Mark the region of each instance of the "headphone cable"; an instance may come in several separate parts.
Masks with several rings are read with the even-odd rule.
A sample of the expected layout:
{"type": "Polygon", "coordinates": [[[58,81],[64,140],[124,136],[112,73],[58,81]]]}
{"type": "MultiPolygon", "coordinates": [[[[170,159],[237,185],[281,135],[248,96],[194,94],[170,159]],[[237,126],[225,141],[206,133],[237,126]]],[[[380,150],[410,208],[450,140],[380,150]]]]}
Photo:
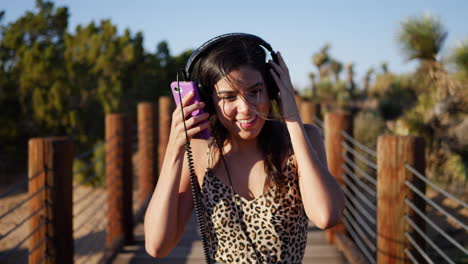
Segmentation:
{"type": "Polygon", "coordinates": [[[183,110],[182,99],[179,82],[179,71],[176,76],[180,104],[183,122],[186,141],[185,148],[186,146],[187,159],[189,167],[190,175],[190,180],[192,192],[198,225],[202,240],[204,254],[206,263],[211,264],[212,262],[209,254],[209,250],[207,242],[206,229],[205,224],[202,213],[202,208],[200,196],[201,192],[195,172],[193,159],[193,155],[187,131],[185,120],[185,115],[183,110]]]}

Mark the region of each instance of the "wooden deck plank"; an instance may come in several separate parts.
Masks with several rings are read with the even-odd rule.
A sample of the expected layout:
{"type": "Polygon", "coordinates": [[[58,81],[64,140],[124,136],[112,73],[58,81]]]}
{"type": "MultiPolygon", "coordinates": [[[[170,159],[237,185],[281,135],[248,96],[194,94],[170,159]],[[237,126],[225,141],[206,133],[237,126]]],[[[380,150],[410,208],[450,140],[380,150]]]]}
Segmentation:
{"type": "MultiPolygon", "coordinates": [[[[134,230],[135,236],[135,244],[125,246],[119,253],[113,263],[116,264],[136,264],[157,263],[163,264],[167,263],[178,264],[200,264],[205,263],[204,260],[202,243],[199,235],[194,217],[192,217],[187,227],[181,240],[178,245],[167,257],[160,259],[153,258],[147,254],[144,248],[144,237],[143,224],[139,223],[134,230]]],[[[333,245],[329,245],[326,241],[325,232],[317,229],[310,224],[307,241],[307,245],[303,262],[305,264],[311,263],[318,264],[322,263],[331,264],[342,264],[347,263],[340,251],[333,245]]]]}

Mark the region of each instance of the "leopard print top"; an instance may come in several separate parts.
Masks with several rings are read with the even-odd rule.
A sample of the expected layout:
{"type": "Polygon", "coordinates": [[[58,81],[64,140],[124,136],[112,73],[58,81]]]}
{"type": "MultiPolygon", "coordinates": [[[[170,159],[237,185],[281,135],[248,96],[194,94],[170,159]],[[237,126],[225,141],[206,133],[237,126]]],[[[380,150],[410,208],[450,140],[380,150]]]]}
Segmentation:
{"type": "MultiPolygon", "coordinates": [[[[240,217],[246,225],[245,229],[260,257],[260,263],[301,263],[303,258],[307,240],[308,219],[305,213],[299,190],[297,170],[291,155],[283,171],[286,178],[285,192],[281,193],[276,191],[276,187],[270,187],[267,192],[253,200],[248,200],[236,194],[235,195],[240,213],[240,217]]],[[[213,174],[209,167],[204,177],[202,188],[202,202],[206,226],[207,241],[212,259],[222,263],[256,263],[256,257],[254,252],[239,224],[230,187],[226,185],[213,174]]]]}

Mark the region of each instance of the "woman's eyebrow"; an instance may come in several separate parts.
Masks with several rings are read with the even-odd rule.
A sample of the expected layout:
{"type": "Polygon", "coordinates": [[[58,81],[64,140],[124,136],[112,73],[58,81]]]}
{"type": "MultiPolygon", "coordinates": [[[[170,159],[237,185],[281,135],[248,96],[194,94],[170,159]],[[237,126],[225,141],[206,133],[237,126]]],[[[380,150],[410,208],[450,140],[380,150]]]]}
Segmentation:
{"type": "Polygon", "coordinates": [[[230,90],[222,90],[217,92],[218,96],[220,94],[227,94],[238,93],[236,91],[230,90]]]}
{"type": "MultiPolygon", "coordinates": [[[[246,90],[250,90],[259,87],[257,86],[261,86],[265,84],[261,81],[259,81],[247,88],[246,89],[246,90]]],[[[216,93],[220,94],[237,93],[237,92],[238,91],[230,90],[221,90],[216,93]]]]}

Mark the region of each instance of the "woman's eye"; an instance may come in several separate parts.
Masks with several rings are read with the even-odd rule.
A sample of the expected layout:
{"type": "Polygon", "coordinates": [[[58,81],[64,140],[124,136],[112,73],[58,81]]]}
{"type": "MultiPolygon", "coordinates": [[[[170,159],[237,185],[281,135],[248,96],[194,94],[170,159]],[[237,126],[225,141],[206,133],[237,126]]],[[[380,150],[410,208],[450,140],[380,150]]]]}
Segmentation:
{"type": "Polygon", "coordinates": [[[260,94],[262,90],[260,89],[257,89],[250,91],[251,96],[252,95],[256,95],[260,94]]]}
{"type": "Polygon", "coordinates": [[[222,99],[225,100],[230,101],[234,101],[237,97],[238,96],[232,95],[228,96],[223,96],[222,99]]]}

